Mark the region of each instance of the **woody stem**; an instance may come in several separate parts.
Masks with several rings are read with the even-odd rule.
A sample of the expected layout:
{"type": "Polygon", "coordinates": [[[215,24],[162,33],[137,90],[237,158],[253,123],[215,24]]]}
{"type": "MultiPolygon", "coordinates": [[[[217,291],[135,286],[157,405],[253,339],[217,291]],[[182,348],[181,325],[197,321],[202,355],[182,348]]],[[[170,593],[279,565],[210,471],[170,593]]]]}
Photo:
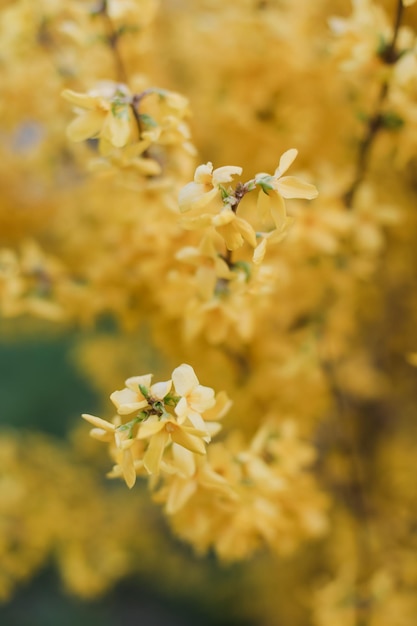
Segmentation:
{"type": "MultiPolygon", "coordinates": [[[[382,110],[387,98],[389,90],[389,82],[386,77],[381,84],[374,113],[370,117],[362,140],[359,146],[359,151],[356,166],[356,173],[353,181],[350,187],[344,196],[344,201],[348,209],[352,207],[356,194],[366,175],[369,167],[369,155],[376,138],[383,125],[383,121],[382,110]]],[[[390,42],[379,57],[388,65],[393,65],[398,59],[398,52],[396,48],[399,31],[401,23],[403,17],[404,7],[402,0],[398,0],[395,17],[393,34],[390,42]]]]}

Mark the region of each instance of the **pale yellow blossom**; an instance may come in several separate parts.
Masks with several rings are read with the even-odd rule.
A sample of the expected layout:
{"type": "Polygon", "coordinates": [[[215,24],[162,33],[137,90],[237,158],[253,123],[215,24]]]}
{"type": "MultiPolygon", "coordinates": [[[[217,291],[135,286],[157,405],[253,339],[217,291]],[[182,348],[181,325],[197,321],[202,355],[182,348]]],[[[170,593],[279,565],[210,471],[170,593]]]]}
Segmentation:
{"type": "Polygon", "coordinates": [[[141,386],[149,388],[151,385],[152,374],[144,375],[143,376],[131,377],[125,381],[126,388],[113,392],[110,397],[111,400],[116,407],[119,414],[122,415],[127,415],[140,410],[148,405],[148,401],[141,392],[140,387],[141,386]]]}
{"type": "Polygon", "coordinates": [[[90,138],[99,138],[101,153],[107,153],[111,147],[121,148],[138,138],[138,130],[132,110],[132,98],[128,89],[125,85],[109,82],[99,85],[97,89],[86,94],[80,93],[67,89],[62,92],[62,96],[76,107],[80,114],[70,124],[67,130],[68,137],[73,141],[80,142],[90,138]]]}
{"type": "Polygon", "coordinates": [[[241,175],[243,168],[236,166],[225,166],[214,169],[212,163],[208,163],[197,167],[194,177],[194,181],[189,183],[180,190],[179,197],[179,207],[181,212],[186,212],[193,209],[198,210],[207,207],[213,199],[217,198],[221,200],[221,193],[220,186],[224,184],[232,181],[232,177],[236,175],[241,175]]]}
{"type": "Polygon", "coordinates": [[[95,427],[89,432],[92,437],[101,441],[112,443],[117,451],[116,454],[120,472],[129,488],[133,487],[136,481],[136,471],[131,447],[135,444],[135,440],[129,436],[129,430],[120,430],[117,426],[119,421],[117,417],[114,420],[115,423],[111,423],[96,416],[88,414],[83,414],[82,417],[95,427]]]}
{"type": "Polygon", "coordinates": [[[313,184],[306,183],[295,177],[283,175],[291,165],[299,152],[295,149],[290,149],[284,153],[281,157],[277,168],[272,176],[265,173],[260,173],[255,176],[255,180],[257,184],[261,189],[258,196],[258,203],[257,208],[262,221],[268,223],[271,219],[276,229],[281,230],[286,218],[286,212],[284,199],[292,199],[296,198],[305,199],[314,199],[318,194],[317,190],[313,184]]]}
{"type": "Polygon", "coordinates": [[[143,459],[144,466],[150,474],[158,474],[164,450],[169,442],[174,442],[192,452],[198,454],[206,454],[205,442],[207,439],[207,434],[205,430],[201,430],[181,424],[172,416],[163,417],[159,419],[155,416],[151,416],[138,427],[137,439],[150,439],[149,444],[143,459]]]}
{"type": "Polygon", "coordinates": [[[173,371],[172,378],[176,391],[181,398],[175,408],[175,412],[182,424],[187,418],[198,429],[205,430],[205,424],[201,414],[215,405],[214,390],[208,387],[200,385],[197,377],[192,367],[186,364],[182,364],[173,371]]]}

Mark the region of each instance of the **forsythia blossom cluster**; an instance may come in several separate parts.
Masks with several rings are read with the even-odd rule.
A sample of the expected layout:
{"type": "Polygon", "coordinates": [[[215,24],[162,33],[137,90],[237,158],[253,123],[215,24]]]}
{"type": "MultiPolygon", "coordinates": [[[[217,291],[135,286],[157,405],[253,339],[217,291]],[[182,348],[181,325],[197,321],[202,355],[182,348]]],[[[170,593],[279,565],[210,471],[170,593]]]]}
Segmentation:
{"type": "Polygon", "coordinates": [[[257,233],[253,223],[237,215],[238,206],[243,196],[257,188],[259,189],[257,209],[254,213],[252,221],[259,219],[264,226],[269,226],[268,231],[282,230],[286,222],[285,199],[297,198],[312,199],[317,197],[317,188],[294,177],[283,175],[295,159],[298,153],[297,149],[290,149],[283,154],[273,175],[263,173],[257,174],[255,178],[243,184],[239,182],[235,189],[225,186],[235,176],[242,175],[242,167],[226,166],[214,169],[211,162],[196,168],[193,182],[188,183],[179,193],[179,205],[181,213],[190,213],[181,220],[185,227],[191,229],[200,229],[212,225],[221,236],[228,250],[232,251],[242,247],[245,241],[255,249],[258,240],[272,233],[257,233]]]}
{"type": "Polygon", "coordinates": [[[232,436],[226,442],[214,444],[208,451],[206,446],[221,428],[218,422],[230,408],[231,403],[224,391],[215,396],[214,389],[200,385],[191,365],[183,364],[173,370],[171,380],[151,384],[152,374],[128,378],[124,389],[113,392],[110,397],[117,409],[117,416],[110,422],[89,414],[82,415],[94,427],[90,433],[93,438],[109,443],[111,452],[116,464],[109,476],[122,477],[130,488],[134,486],[137,474],[150,475],[155,500],[163,505],[178,535],[192,544],[198,552],[204,552],[212,546],[222,559],[229,560],[244,558],[265,543],[278,552],[286,552],[293,549],[301,539],[320,535],[326,530],[325,499],[306,470],[315,457],[314,448],[298,439],[294,423],[288,420],[279,427],[270,422],[260,429],[249,446],[232,436]]]}
{"type": "Polygon", "coordinates": [[[237,166],[226,166],[213,169],[212,163],[201,164],[195,171],[194,179],[181,189],[178,199],[182,226],[186,229],[194,232],[195,238],[200,237],[195,244],[180,248],[175,255],[177,259],[190,268],[168,273],[170,290],[166,289],[159,295],[170,316],[179,315],[183,320],[185,337],[190,340],[202,332],[212,344],[217,344],[237,335],[241,339],[247,340],[252,336],[256,322],[258,304],[261,308],[267,302],[265,295],[273,292],[275,277],[273,266],[264,262],[267,245],[278,244],[286,236],[291,219],[287,215],[285,201],[289,199],[314,199],[318,194],[316,187],[293,176],[284,175],[298,155],[297,149],[289,149],[280,157],[278,166],[273,174],[259,173],[251,180],[230,185],[234,177],[242,175],[242,168],[237,166]],[[176,308],[172,301],[172,293],[180,290],[188,294],[186,307],[176,308]],[[257,192],[257,200],[253,201],[253,192],[257,192]]]}
{"type": "Polygon", "coordinates": [[[175,460],[168,463],[177,465],[177,469],[195,467],[195,455],[206,455],[206,445],[220,429],[220,424],[215,420],[223,415],[230,402],[222,393],[215,397],[213,389],[200,385],[192,367],[186,363],[174,369],[171,380],[151,384],[152,374],[128,378],[125,382],[126,386],[123,390],[113,392],[111,399],[117,410],[117,415],[111,423],[95,416],[86,414],[82,416],[95,427],[91,432],[92,436],[102,441],[111,442],[115,448],[116,464],[114,473],[121,472],[128,486],[132,488],[135,483],[137,471],[144,471],[151,475],[156,475],[167,468],[167,451],[172,447],[175,460]]]}
{"type": "Polygon", "coordinates": [[[190,133],[186,120],[189,116],[188,100],[182,95],[167,90],[156,88],[148,88],[137,94],[132,94],[127,85],[110,81],[102,81],[86,94],[67,89],[62,92],[62,96],[73,105],[77,116],[70,124],[67,129],[68,138],[76,143],[91,139],[98,139],[99,154],[119,169],[130,166],[146,176],[156,176],[162,174],[161,165],[156,154],[152,153],[152,147],[161,146],[167,147],[178,145],[190,153],[194,150],[190,142],[190,133]]]}
{"type": "Polygon", "coordinates": [[[246,558],[265,544],[278,554],[290,554],[302,540],[321,536],[327,531],[327,499],[320,490],[307,469],[315,458],[315,450],[298,437],[295,421],[287,420],[278,425],[272,420],[259,428],[249,445],[245,444],[235,432],[226,441],[213,444],[208,451],[208,462],[196,476],[192,484],[178,484],[179,478],[172,476],[155,496],[160,502],[166,502],[165,511],[171,515],[171,522],[176,533],[192,544],[199,553],[204,553],[211,547],[222,560],[231,561],[246,558]],[[171,497],[179,492],[182,496],[179,507],[171,497]]]}

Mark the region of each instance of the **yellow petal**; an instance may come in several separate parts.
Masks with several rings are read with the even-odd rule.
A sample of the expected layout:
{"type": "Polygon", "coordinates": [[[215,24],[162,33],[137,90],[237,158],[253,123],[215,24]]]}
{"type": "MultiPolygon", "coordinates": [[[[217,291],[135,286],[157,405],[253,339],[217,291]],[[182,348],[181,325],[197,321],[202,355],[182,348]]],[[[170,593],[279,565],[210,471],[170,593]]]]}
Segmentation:
{"type": "Polygon", "coordinates": [[[165,430],[161,430],[160,432],[154,435],[151,439],[147,450],[144,456],[143,461],[145,467],[149,474],[158,474],[159,472],[160,465],[165,446],[168,440],[169,436],[165,430]]]}
{"type": "Polygon", "coordinates": [[[213,166],[211,162],[208,162],[197,167],[195,171],[194,178],[194,182],[205,185],[207,184],[211,184],[212,180],[212,176],[213,166]]]}
{"type": "Polygon", "coordinates": [[[195,456],[191,451],[173,442],[172,446],[173,460],[173,464],[181,474],[182,476],[186,477],[190,477],[194,475],[196,470],[195,456]]]}
{"type": "Polygon", "coordinates": [[[220,184],[232,181],[232,177],[236,175],[242,175],[242,168],[238,166],[222,166],[224,167],[217,168],[213,171],[212,182],[213,185],[216,186],[220,184]]]}
{"type": "Polygon", "coordinates": [[[206,422],[221,419],[228,412],[232,405],[232,402],[225,391],[222,391],[217,394],[215,399],[215,403],[213,407],[204,412],[204,419],[206,422]]]}
{"type": "Polygon", "coordinates": [[[228,279],[232,278],[233,274],[229,267],[224,259],[218,256],[215,260],[215,272],[217,277],[219,278],[223,278],[228,279]]]}
{"type": "Polygon", "coordinates": [[[172,386],[172,380],[161,382],[155,384],[151,386],[151,395],[159,400],[162,400],[169,392],[172,386]]]}
{"type": "Polygon", "coordinates": [[[195,217],[188,217],[181,219],[181,223],[184,229],[191,230],[195,230],[204,228],[210,226],[212,221],[212,215],[206,213],[195,217]]]}
{"type": "Polygon", "coordinates": [[[114,152],[114,148],[113,144],[109,141],[107,137],[100,135],[99,140],[98,148],[100,156],[107,157],[110,155],[114,152]]]}
{"type": "Polygon", "coordinates": [[[188,396],[188,402],[193,409],[200,413],[205,411],[214,406],[215,402],[214,395],[214,390],[211,388],[206,386],[198,385],[191,392],[188,396]]]}
{"type": "Polygon", "coordinates": [[[176,368],[175,368],[172,374],[172,380],[174,384],[176,390],[179,395],[184,396],[191,392],[192,389],[198,385],[199,385],[199,381],[193,369],[189,364],[183,364],[176,368]]]}
{"type": "Polygon", "coordinates": [[[295,177],[288,176],[280,179],[276,182],[276,188],[280,195],[281,195],[285,198],[293,198],[312,199],[318,197],[318,192],[315,186],[311,184],[303,182],[295,177]]]}
{"type": "Polygon", "coordinates": [[[117,408],[117,412],[121,415],[128,415],[145,407],[149,404],[146,399],[142,400],[143,396],[139,391],[135,392],[130,389],[124,388],[126,389],[114,391],[110,396],[110,399],[117,408]]]}
{"type": "Polygon", "coordinates": [[[140,158],[138,157],[130,161],[129,166],[137,170],[145,176],[159,176],[162,171],[161,165],[156,161],[150,158],[140,158]]]}
{"type": "Polygon", "coordinates": [[[206,450],[204,441],[200,438],[189,434],[184,428],[178,428],[173,432],[171,434],[171,439],[179,445],[191,451],[202,455],[206,454],[206,450]]]}
{"type": "Polygon", "coordinates": [[[123,450],[122,463],[122,470],[124,479],[128,487],[131,489],[134,485],[136,481],[136,473],[133,461],[133,457],[130,449],[123,450]]]}
{"type": "Polygon", "coordinates": [[[101,428],[93,428],[89,433],[91,437],[97,440],[105,442],[109,442],[113,440],[114,434],[113,432],[110,432],[101,428]]]}
{"type": "Polygon", "coordinates": [[[271,191],[271,196],[270,209],[271,215],[276,228],[280,230],[284,226],[286,219],[286,212],[285,203],[282,197],[277,193],[271,191]]]}
{"type": "Polygon", "coordinates": [[[220,423],[212,421],[213,422],[209,422],[206,424],[206,428],[208,433],[208,438],[203,439],[207,442],[210,442],[212,438],[216,436],[222,429],[222,425],[220,423]]]}
{"type": "Polygon", "coordinates": [[[235,213],[230,209],[223,209],[218,215],[214,216],[212,220],[212,223],[215,227],[219,227],[227,225],[234,221],[236,218],[237,220],[235,213]]]}
{"type": "Polygon", "coordinates": [[[126,379],[125,382],[126,387],[140,394],[141,398],[142,396],[140,391],[139,386],[143,386],[149,389],[151,385],[152,374],[148,374],[146,375],[136,376],[126,379]]]}
{"type": "Polygon", "coordinates": [[[108,114],[102,131],[104,136],[108,138],[113,145],[120,148],[126,145],[132,132],[128,104],[124,107],[117,107],[117,112],[115,115],[113,111],[108,114]]]}
{"type": "Polygon", "coordinates": [[[225,242],[226,246],[228,250],[236,250],[242,246],[245,241],[240,233],[235,227],[234,223],[223,226],[218,226],[216,229],[218,233],[222,236],[225,242]]]}
{"type": "Polygon", "coordinates": [[[261,242],[257,245],[254,251],[252,260],[255,265],[257,265],[261,264],[264,258],[266,250],[267,241],[264,237],[261,242]]]}
{"type": "Polygon", "coordinates": [[[185,212],[192,209],[200,209],[208,205],[220,192],[216,187],[208,191],[206,186],[200,183],[191,182],[181,189],[178,197],[179,207],[181,212],[185,212]]]}
{"type": "Polygon", "coordinates": [[[93,110],[97,107],[97,98],[89,95],[73,91],[69,89],[65,89],[61,94],[62,97],[69,102],[84,109],[93,110]]]}
{"type": "Polygon", "coordinates": [[[199,250],[201,255],[212,258],[217,258],[218,254],[217,250],[214,244],[212,237],[208,235],[204,235],[199,246],[199,250]]]}
{"type": "Polygon", "coordinates": [[[202,266],[198,268],[198,269],[195,275],[196,279],[197,289],[199,295],[206,301],[210,300],[214,293],[217,282],[217,277],[216,273],[213,268],[209,267],[202,266]]]}
{"type": "Polygon", "coordinates": [[[179,511],[186,503],[195,492],[197,488],[195,481],[186,480],[177,478],[171,486],[165,508],[166,514],[172,515],[179,511]]]}
{"type": "Polygon", "coordinates": [[[128,160],[134,159],[135,157],[139,157],[144,151],[148,149],[150,145],[150,141],[142,141],[142,140],[135,143],[129,145],[124,148],[122,153],[124,157],[128,160]]]}
{"type": "Polygon", "coordinates": [[[224,477],[213,471],[207,462],[200,471],[200,481],[201,485],[208,489],[213,490],[219,490],[230,495],[234,494],[231,487],[224,477]]]}
{"type": "Polygon", "coordinates": [[[260,190],[258,195],[257,202],[257,211],[262,222],[262,223],[266,224],[270,222],[271,210],[271,196],[273,192],[271,190],[268,195],[262,190],[260,190]]]}
{"type": "Polygon", "coordinates": [[[208,442],[210,441],[210,436],[209,438],[208,434],[204,420],[201,415],[201,414],[195,411],[189,411],[187,415],[188,419],[192,424],[194,428],[200,431],[205,433],[205,435],[204,439],[208,442]]]}
{"type": "Polygon", "coordinates": [[[115,431],[115,427],[113,424],[106,421],[101,418],[88,414],[82,414],[82,418],[89,422],[90,423],[97,428],[105,430],[107,432],[112,433],[115,431]]]}
{"type": "Polygon", "coordinates": [[[237,217],[235,221],[235,226],[239,231],[243,237],[251,246],[255,248],[257,244],[256,237],[256,233],[252,227],[247,221],[242,218],[237,217]]]}
{"type": "Polygon", "coordinates": [[[164,429],[166,422],[155,419],[154,421],[152,418],[140,424],[136,437],[138,439],[142,439],[154,436],[159,432],[164,429]]]}
{"type": "Polygon", "coordinates": [[[289,149],[282,155],[280,159],[278,168],[275,170],[274,177],[279,178],[289,168],[297,156],[299,152],[295,149],[289,149]]]}
{"type": "Polygon", "coordinates": [[[84,141],[84,140],[95,137],[99,134],[105,121],[105,117],[102,112],[94,110],[81,115],[73,120],[67,128],[67,135],[70,140],[76,142],[84,141]]]}

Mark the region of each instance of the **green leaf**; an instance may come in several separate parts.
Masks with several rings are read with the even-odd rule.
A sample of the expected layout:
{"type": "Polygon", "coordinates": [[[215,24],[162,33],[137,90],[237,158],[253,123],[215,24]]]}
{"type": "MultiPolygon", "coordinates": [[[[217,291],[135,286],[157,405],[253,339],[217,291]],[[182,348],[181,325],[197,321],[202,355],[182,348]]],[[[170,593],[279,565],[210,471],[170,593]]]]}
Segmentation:
{"type": "Polygon", "coordinates": [[[138,386],[141,392],[145,399],[148,399],[149,395],[149,390],[143,385],[139,384],[138,386]]]}
{"type": "Polygon", "coordinates": [[[263,190],[266,195],[270,195],[269,194],[268,192],[274,189],[273,182],[273,177],[271,176],[266,176],[262,178],[257,180],[256,183],[263,190]]]}
{"type": "Polygon", "coordinates": [[[125,102],[121,102],[118,98],[112,102],[111,107],[111,112],[113,116],[114,117],[120,119],[128,119],[128,106],[125,102]]]}
{"type": "Polygon", "coordinates": [[[178,403],[180,399],[180,396],[177,396],[171,393],[168,393],[164,398],[164,402],[166,405],[175,407],[178,403]]]}
{"type": "Polygon", "coordinates": [[[388,41],[387,41],[382,33],[379,33],[378,38],[378,43],[376,51],[379,57],[380,57],[385,60],[385,56],[390,46],[388,41]]]}
{"type": "Polygon", "coordinates": [[[245,261],[238,261],[233,264],[232,271],[237,271],[242,270],[245,275],[245,279],[247,283],[250,280],[251,276],[251,268],[249,263],[245,261]]]}
{"type": "Polygon", "coordinates": [[[134,418],[125,424],[120,425],[116,429],[117,431],[122,432],[128,431],[128,438],[131,439],[133,438],[133,430],[134,426],[140,422],[144,421],[145,418],[146,420],[149,416],[145,411],[141,411],[138,416],[134,418]]]}
{"type": "Polygon", "coordinates": [[[399,115],[394,112],[388,112],[381,115],[381,122],[383,127],[389,130],[397,130],[403,127],[405,122],[399,115]]]}
{"type": "Polygon", "coordinates": [[[154,128],[158,126],[157,122],[156,121],[153,117],[148,114],[142,113],[143,114],[139,114],[139,118],[146,128],[154,128]]]}
{"type": "Polygon", "coordinates": [[[162,99],[166,99],[168,92],[167,90],[160,88],[152,88],[152,92],[156,94],[162,99]]]}
{"type": "Polygon", "coordinates": [[[130,25],[124,24],[126,25],[121,25],[117,30],[117,36],[119,37],[129,33],[134,34],[138,33],[141,29],[136,25],[130,25]]]}
{"type": "Polygon", "coordinates": [[[225,187],[222,185],[218,185],[218,187],[221,193],[222,200],[225,201],[229,196],[229,194],[225,187]]]}

